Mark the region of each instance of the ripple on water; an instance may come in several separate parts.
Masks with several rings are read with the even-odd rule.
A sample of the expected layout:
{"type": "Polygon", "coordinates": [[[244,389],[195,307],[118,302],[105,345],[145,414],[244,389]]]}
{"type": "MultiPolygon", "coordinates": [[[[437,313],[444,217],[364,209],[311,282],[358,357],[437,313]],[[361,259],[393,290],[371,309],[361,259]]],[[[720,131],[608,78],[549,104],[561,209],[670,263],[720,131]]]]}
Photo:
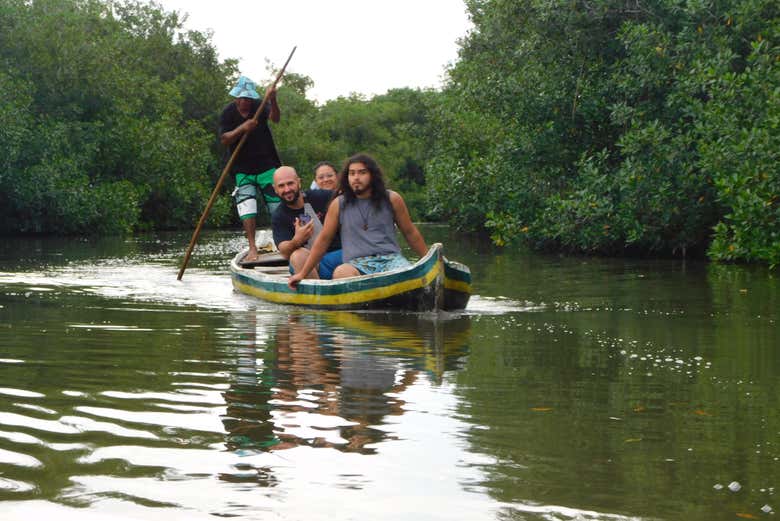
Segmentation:
{"type": "Polygon", "coordinates": [[[58,412],[52,409],[36,405],[23,403],[13,403],[13,406],[20,408],[26,409],[48,415],[54,415],[58,412]]]}
{"type": "MultiPolygon", "coordinates": [[[[509,513],[513,512],[516,513],[535,514],[541,516],[541,518],[553,521],[576,520],[589,521],[587,520],[600,521],[606,520],[619,521],[635,521],[641,518],[594,511],[590,511],[556,505],[543,505],[521,504],[518,503],[504,508],[503,510],[509,513]]],[[[511,514],[507,517],[514,518],[514,515],[511,514]]]]}
{"type": "Polygon", "coordinates": [[[20,414],[5,412],[0,412],[0,425],[7,426],[16,426],[41,432],[63,434],[75,434],[80,431],[71,426],[65,425],[62,421],[56,420],[44,420],[20,414]]]}
{"type": "Polygon", "coordinates": [[[71,435],[80,434],[86,432],[106,432],[117,436],[134,438],[157,439],[155,435],[149,432],[125,428],[118,425],[106,422],[99,422],[92,419],[76,416],[63,416],[56,420],[46,420],[20,414],[5,412],[0,412],[0,424],[6,426],[15,426],[33,430],[44,433],[51,433],[71,435]]]}
{"type": "MultiPolygon", "coordinates": [[[[118,497],[104,497],[96,497],[89,509],[63,505],[47,501],[36,500],[26,501],[4,501],[3,506],[3,521],[26,521],[38,519],[55,519],[59,521],[104,521],[109,519],[115,521],[135,521],[147,519],[160,519],[159,510],[146,506],[133,504],[118,497]]],[[[214,521],[214,516],[189,510],[179,511],[170,508],[165,510],[164,519],[168,521],[214,521]]],[[[0,482],[0,491],[5,489],[0,482]]],[[[29,490],[19,490],[19,492],[26,492],[29,490]]],[[[28,485],[22,482],[17,482],[22,485],[28,485]]]]}
{"type": "MultiPolygon", "coordinates": [[[[475,295],[468,309],[432,329],[402,320],[398,328],[369,316],[337,320],[333,313],[293,312],[275,307],[273,312],[233,291],[224,271],[193,269],[178,283],[173,268],[122,261],[62,268],[63,286],[37,273],[33,288],[14,288],[16,302],[30,303],[29,351],[8,350],[1,366],[16,377],[0,382],[0,396],[16,414],[0,413],[0,430],[0,436],[5,466],[0,491],[44,489],[35,496],[90,507],[78,510],[42,501],[29,501],[27,510],[3,503],[1,519],[166,519],[228,516],[259,519],[322,519],[336,511],[353,518],[394,519],[416,511],[419,518],[490,519],[626,519],[607,510],[673,517],[666,505],[650,511],[621,492],[642,489],[642,499],[661,503],[670,486],[715,473],[690,461],[709,447],[694,445],[701,432],[717,433],[718,411],[686,396],[721,389],[709,383],[709,364],[719,365],[715,352],[672,336],[645,334],[654,323],[621,324],[648,312],[620,301],[584,308],[590,300],[561,291],[571,302],[520,290],[515,294],[538,301],[475,295]],[[74,309],[70,302],[87,302],[91,309],[54,315],[72,329],[59,359],[39,352],[38,311],[74,309]],[[667,466],[656,469],[652,461],[668,462],[675,456],[675,482],[666,482],[667,466]],[[475,324],[453,343],[447,343],[463,320],[475,324]],[[357,499],[380,489],[394,493],[375,502],[357,499]],[[682,439],[694,452],[682,454],[671,438],[682,439]],[[621,464],[599,458],[608,450],[620,455],[621,464]],[[576,477],[593,472],[584,490],[576,477]],[[632,377],[653,371],[654,379],[632,377]],[[696,388],[687,383],[702,372],[696,388]],[[131,312],[147,314],[133,322],[131,312]],[[43,377],[33,386],[31,374],[43,377]],[[89,336],[84,329],[103,330],[89,336]]],[[[738,426],[761,442],[775,434],[776,421],[758,426],[738,426]]],[[[771,444],[755,445],[759,459],[777,459],[771,444]]],[[[729,497],[740,498],[755,486],[755,476],[739,477],[746,487],[729,497]]],[[[740,382],[735,390],[753,397],[762,388],[740,382]]],[[[684,486],[678,496],[701,497],[684,486]]],[[[730,372],[717,375],[728,385],[730,372]]]]}
{"type": "MultiPolygon", "coordinates": [[[[208,409],[204,409],[205,412],[198,414],[184,414],[153,411],[133,411],[86,406],[79,406],[74,409],[85,414],[134,423],[139,423],[145,425],[163,427],[170,429],[184,429],[205,432],[224,433],[224,426],[220,420],[220,414],[224,411],[223,407],[208,409]]],[[[114,424],[101,422],[87,424],[94,429],[97,424],[106,429],[110,428],[112,433],[119,435],[124,435],[147,438],[156,436],[148,431],[137,431],[120,427],[114,424]]],[[[86,420],[80,417],[81,422],[86,420]]]]}
{"type": "Polygon", "coordinates": [[[38,468],[43,467],[43,463],[35,457],[28,455],[0,448],[0,464],[31,468],[38,468]]]}
{"type": "Polygon", "coordinates": [[[8,440],[14,443],[25,444],[37,444],[39,445],[43,443],[40,439],[25,433],[11,432],[0,431],[0,438],[8,440]]]}
{"type": "Polygon", "coordinates": [[[20,397],[31,398],[42,398],[46,396],[42,393],[20,389],[10,388],[0,388],[0,394],[4,395],[20,397]]]}
{"type": "Polygon", "coordinates": [[[197,403],[213,405],[224,405],[224,399],[219,392],[209,392],[191,389],[183,389],[178,392],[172,392],[168,393],[160,392],[138,392],[134,393],[128,392],[110,391],[106,391],[99,393],[103,396],[122,399],[151,401],[152,400],[159,400],[165,402],[190,403],[197,403]]]}
{"type": "MultiPolygon", "coordinates": [[[[230,278],[223,272],[214,273],[192,268],[181,282],[176,279],[176,270],[169,266],[138,262],[136,265],[120,262],[114,264],[78,264],[57,268],[43,272],[0,273],[0,284],[6,286],[8,295],[17,287],[19,292],[28,292],[30,287],[50,290],[35,292],[42,294],[41,298],[56,299],[64,292],[89,293],[107,298],[173,305],[192,305],[206,309],[231,310],[246,310],[247,300],[234,294],[230,278]]],[[[96,327],[89,324],[80,327],[96,327]]]]}
{"type": "Polygon", "coordinates": [[[477,295],[473,295],[470,299],[465,312],[469,314],[501,314],[517,312],[535,312],[544,310],[547,306],[544,304],[535,303],[527,301],[519,301],[503,297],[489,297],[477,295]]]}
{"type": "Polygon", "coordinates": [[[132,325],[103,324],[97,324],[92,323],[88,324],[70,324],[66,326],[70,328],[94,329],[99,330],[131,332],[129,331],[146,332],[154,331],[154,329],[140,327],[132,325]]]}
{"type": "MultiPolygon", "coordinates": [[[[34,491],[37,486],[23,481],[0,477],[0,491],[14,493],[25,493],[34,491]]],[[[4,507],[4,512],[7,513],[7,511],[4,507]]],[[[9,519],[5,516],[4,514],[4,519],[9,519]]]]}

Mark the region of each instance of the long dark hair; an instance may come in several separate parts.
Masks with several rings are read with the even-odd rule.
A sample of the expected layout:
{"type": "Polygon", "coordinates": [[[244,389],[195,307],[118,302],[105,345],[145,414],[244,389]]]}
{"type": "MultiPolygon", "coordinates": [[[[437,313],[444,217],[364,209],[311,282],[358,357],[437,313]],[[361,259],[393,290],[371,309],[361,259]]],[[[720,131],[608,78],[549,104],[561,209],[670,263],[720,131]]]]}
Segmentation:
{"type": "Polygon", "coordinates": [[[389,195],[384,181],[384,177],[381,169],[378,163],[370,156],[364,153],[358,153],[347,159],[343,167],[341,174],[337,193],[343,194],[345,198],[345,205],[355,201],[356,197],[349,183],[348,174],[350,165],[357,163],[363,163],[371,174],[371,199],[374,205],[379,208],[384,200],[389,202],[389,195]]]}

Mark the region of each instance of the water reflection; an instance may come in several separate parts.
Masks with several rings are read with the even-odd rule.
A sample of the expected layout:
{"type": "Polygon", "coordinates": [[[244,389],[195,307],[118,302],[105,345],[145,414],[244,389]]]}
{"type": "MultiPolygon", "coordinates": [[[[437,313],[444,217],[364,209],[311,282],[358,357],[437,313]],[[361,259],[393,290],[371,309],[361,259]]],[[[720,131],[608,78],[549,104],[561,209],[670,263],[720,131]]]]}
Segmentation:
{"type": "Polygon", "coordinates": [[[341,312],[317,314],[293,313],[282,317],[250,311],[243,320],[246,331],[236,351],[236,369],[230,389],[223,394],[228,407],[223,422],[228,433],[226,444],[229,450],[278,450],[301,446],[333,448],[340,451],[374,455],[380,443],[394,437],[384,426],[390,418],[404,414],[406,403],[402,397],[403,392],[421,379],[435,384],[440,382],[445,371],[455,368],[466,352],[470,322],[467,316],[448,321],[439,317],[341,312]]]}
{"type": "Polygon", "coordinates": [[[0,242],[0,495],[2,521],[50,517],[60,519],[194,519],[222,517],[249,519],[546,519],[767,519],[775,515],[780,477],[780,377],[779,333],[780,284],[775,273],[753,267],[655,261],[534,256],[508,249],[498,252],[426,231],[474,268],[476,294],[465,313],[455,317],[309,312],[262,304],[233,292],[223,264],[243,239],[237,234],[207,236],[182,284],[174,278],[189,234],[168,245],[164,236],[118,243],[38,241],[0,242]]]}

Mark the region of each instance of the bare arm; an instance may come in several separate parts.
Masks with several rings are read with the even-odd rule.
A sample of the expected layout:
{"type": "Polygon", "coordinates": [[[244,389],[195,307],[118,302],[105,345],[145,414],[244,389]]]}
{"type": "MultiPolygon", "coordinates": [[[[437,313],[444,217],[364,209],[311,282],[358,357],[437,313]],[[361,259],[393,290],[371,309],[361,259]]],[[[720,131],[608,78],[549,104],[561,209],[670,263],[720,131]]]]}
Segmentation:
{"type": "Polygon", "coordinates": [[[322,229],[312,245],[311,251],[302,269],[294,274],[288,280],[288,286],[293,290],[297,289],[297,285],[304,277],[308,273],[317,265],[325,254],[335,235],[338,230],[339,222],[339,201],[338,198],[332,201],[329,206],[322,229]]]}
{"type": "Polygon", "coordinates": [[[220,140],[223,145],[227,146],[231,145],[237,141],[246,133],[250,132],[257,127],[257,120],[249,119],[231,131],[225,132],[220,136],[220,140]]]}
{"type": "Polygon", "coordinates": [[[398,194],[390,191],[390,200],[393,208],[395,221],[398,227],[403,234],[408,244],[419,257],[425,256],[428,250],[427,246],[422,235],[411,220],[408,210],[402,197],[398,194]]]}
{"type": "Polygon", "coordinates": [[[287,241],[283,241],[277,245],[277,248],[284,257],[288,259],[296,249],[303,247],[313,233],[313,221],[303,225],[300,224],[299,218],[296,218],[294,223],[295,231],[293,238],[287,241]]]}
{"type": "MultiPolygon", "coordinates": [[[[243,135],[255,129],[258,123],[254,116],[231,131],[223,133],[220,137],[221,143],[225,146],[231,145],[238,141],[243,135]]],[[[275,123],[280,122],[280,111],[276,97],[276,89],[269,87],[266,92],[267,98],[270,108],[269,115],[269,119],[275,123]]]]}

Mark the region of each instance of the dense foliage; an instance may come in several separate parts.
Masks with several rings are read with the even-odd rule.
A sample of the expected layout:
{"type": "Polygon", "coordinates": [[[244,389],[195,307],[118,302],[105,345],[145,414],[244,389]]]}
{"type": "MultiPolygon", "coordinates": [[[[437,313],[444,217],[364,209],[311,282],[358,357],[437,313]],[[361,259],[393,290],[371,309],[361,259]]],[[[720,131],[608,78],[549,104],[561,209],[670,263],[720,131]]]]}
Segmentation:
{"type": "MultiPolygon", "coordinates": [[[[140,229],[190,227],[199,217],[227,158],[216,137],[219,112],[230,99],[226,94],[238,73],[234,61],[220,62],[207,34],[184,30],[179,15],[165,12],[155,4],[135,1],[63,0],[4,0],[0,5],[0,146],[0,233],[39,232],[114,233],[140,229]]],[[[305,179],[311,179],[311,167],[325,158],[337,164],[356,151],[370,151],[382,161],[395,188],[409,191],[410,202],[421,204],[422,167],[432,139],[421,119],[432,93],[403,88],[369,100],[356,96],[339,99],[320,107],[305,96],[312,81],[304,75],[288,74],[279,93],[283,122],[273,128],[283,162],[296,166],[305,179]]],[[[210,213],[210,224],[223,224],[235,216],[229,197],[230,179],[210,213]]]]}
{"type": "MultiPolygon", "coordinates": [[[[0,5],[0,149],[4,151],[0,171],[0,232],[76,232],[113,233],[146,227],[164,228],[188,225],[197,217],[213,184],[212,178],[217,167],[213,146],[213,112],[224,99],[227,78],[235,71],[233,62],[220,63],[207,38],[199,33],[182,33],[178,17],[141,3],[108,3],[91,0],[4,0],[0,5]]],[[[229,206],[222,204],[215,208],[216,220],[224,220],[229,206]]]]}
{"type": "MultiPolygon", "coordinates": [[[[279,91],[282,121],[272,128],[283,163],[295,166],[308,185],[314,164],[327,159],[340,166],[345,157],[362,150],[375,155],[384,167],[391,187],[403,193],[415,217],[447,220],[461,227],[488,231],[498,245],[521,239],[536,247],[607,254],[642,253],[682,255],[707,252],[713,259],[780,263],[780,72],[780,4],[773,0],[465,0],[475,28],[461,41],[460,55],[442,92],[399,89],[369,99],[357,94],[319,104],[307,97],[313,81],[305,75],[288,72],[279,91]]],[[[2,0],[0,8],[0,233],[41,232],[114,233],[153,228],[190,228],[198,218],[227,158],[216,137],[217,119],[238,72],[234,60],[220,61],[208,34],[184,30],[179,16],[150,3],[131,0],[2,0]]],[[[216,226],[235,219],[228,180],[208,222],[216,226]]],[[[255,80],[265,84],[275,71],[255,80]]]]}
{"type": "Polygon", "coordinates": [[[279,92],[279,100],[283,121],[273,129],[282,162],[295,166],[307,186],[313,177],[313,167],[320,161],[329,160],[340,169],[344,160],[357,152],[365,151],[377,158],[388,178],[388,185],[403,194],[413,214],[418,217],[426,216],[424,191],[422,187],[425,183],[424,166],[429,157],[435,137],[427,121],[437,96],[436,92],[408,89],[396,89],[368,100],[358,94],[329,101],[322,106],[317,105],[306,97],[306,91],[312,84],[308,77],[288,73],[279,92]]]}
{"type": "Polygon", "coordinates": [[[777,167],[780,148],[779,4],[772,0],[602,0],[559,2],[535,0],[467,0],[475,29],[465,38],[435,124],[441,131],[428,173],[433,198],[440,211],[465,225],[485,225],[499,244],[522,237],[539,246],[587,252],[616,253],[630,251],[666,254],[708,249],[715,259],[744,259],[780,263],[780,172],[777,167]]]}

